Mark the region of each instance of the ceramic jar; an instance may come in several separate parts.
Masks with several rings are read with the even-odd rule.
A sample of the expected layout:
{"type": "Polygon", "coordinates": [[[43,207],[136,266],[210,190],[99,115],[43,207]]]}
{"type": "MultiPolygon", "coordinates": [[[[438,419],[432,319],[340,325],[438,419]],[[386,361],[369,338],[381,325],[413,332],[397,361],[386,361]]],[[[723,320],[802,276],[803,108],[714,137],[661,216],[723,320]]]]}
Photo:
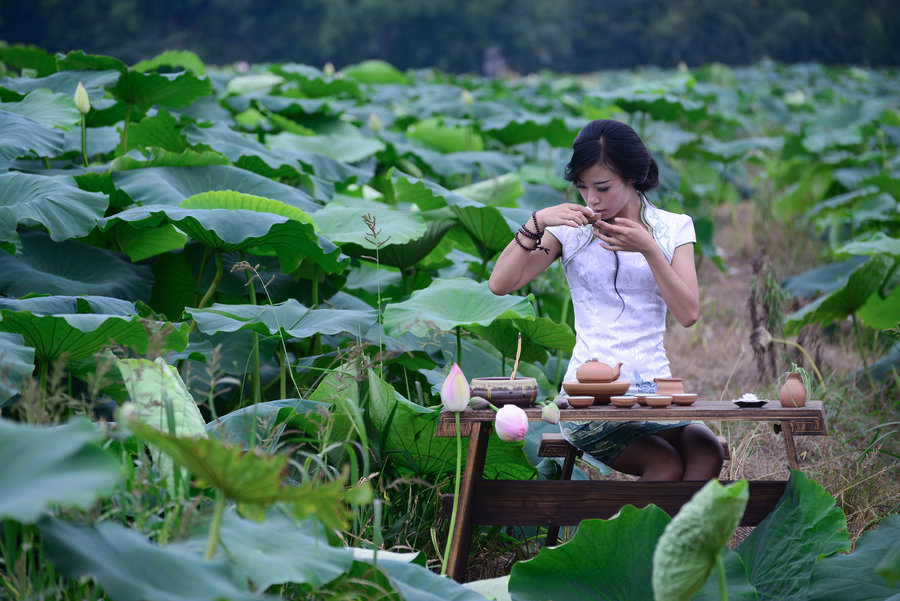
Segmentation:
{"type": "Polygon", "coordinates": [[[680,394],[684,392],[683,382],[682,378],[655,378],[654,380],[657,385],[656,395],[665,395],[680,394]]]}
{"type": "Polygon", "coordinates": [[[798,373],[789,373],[786,380],[779,390],[779,399],[783,407],[801,407],[806,404],[807,396],[805,387],[798,373]]]}

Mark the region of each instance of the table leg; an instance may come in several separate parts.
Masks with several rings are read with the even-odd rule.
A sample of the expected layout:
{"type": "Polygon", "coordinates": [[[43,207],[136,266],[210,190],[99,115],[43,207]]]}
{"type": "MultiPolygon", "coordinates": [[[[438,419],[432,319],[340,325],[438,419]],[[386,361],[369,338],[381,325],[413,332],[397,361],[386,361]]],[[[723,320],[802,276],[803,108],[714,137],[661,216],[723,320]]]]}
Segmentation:
{"type": "Polygon", "coordinates": [[[793,436],[793,428],[790,421],[781,422],[781,430],[785,441],[789,464],[792,470],[799,470],[799,463],[795,443],[793,436]]]}
{"type": "Polygon", "coordinates": [[[472,532],[472,523],[471,516],[472,512],[475,483],[482,479],[483,471],[487,450],[487,446],[491,431],[491,424],[487,422],[477,422],[473,424],[462,480],[460,484],[460,497],[457,503],[457,510],[454,529],[449,554],[446,560],[448,564],[448,576],[459,582],[464,581],[472,532]]]}

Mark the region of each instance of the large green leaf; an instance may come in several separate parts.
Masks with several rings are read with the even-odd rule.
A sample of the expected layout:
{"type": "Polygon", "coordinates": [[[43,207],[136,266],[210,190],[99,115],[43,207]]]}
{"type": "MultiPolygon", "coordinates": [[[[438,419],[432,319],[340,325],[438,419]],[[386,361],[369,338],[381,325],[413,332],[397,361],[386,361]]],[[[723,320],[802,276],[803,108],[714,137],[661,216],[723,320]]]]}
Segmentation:
{"type": "Polygon", "coordinates": [[[70,361],[88,357],[112,343],[129,347],[142,354],[146,353],[151,342],[160,344],[158,331],[163,333],[161,350],[182,350],[187,344],[187,324],[168,324],[150,321],[136,315],[126,316],[103,314],[61,314],[37,315],[28,310],[13,310],[0,308],[0,331],[20,333],[27,345],[34,348],[36,357],[43,361],[52,362],[64,356],[70,361]]]}
{"type": "Polygon", "coordinates": [[[45,176],[14,172],[0,173],[0,240],[12,240],[18,224],[32,222],[40,223],[50,232],[51,238],[55,241],[86,236],[96,224],[97,219],[102,217],[108,206],[108,197],[104,194],[87,192],[79,189],[69,176],[45,176]]]}
{"type": "Polygon", "coordinates": [[[225,155],[234,163],[239,166],[268,177],[300,177],[302,173],[296,161],[288,159],[285,154],[276,152],[267,148],[252,137],[233,130],[224,124],[218,124],[203,129],[193,125],[184,128],[183,132],[189,142],[194,145],[204,145],[225,155]]]}
{"type": "Polygon", "coordinates": [[[32,373],[34,369],[34,349],[23,344],[23,337],[19,334],[0,332],[0,378],[0,407],[4,406],[7,401],[21,390],[27,379],[32,373]]]}
{"type": "Polygon", "coordinates": [[[485,134],[498,140],[507,146],[511,146],[543,139],[555,147],[565,147],[570,146],[582,123],[577,123],[573,120],[555,116],[530,113],[516,116],[502,115],[482,119],[480,125],[481,129],[485,134]]]}
{"type": "Polygon", "coordinates": [[[0,485],[0,517],[31,524],[53,506],[89,508],[101,494],[111,492],[120,480],[122,474],[118,461],[94,443],[101,437],[96,428],[85,419],[75,419],[64,425],[51,427],[25,425],[0,418],[0,485]]]}
{"type": "Polygon", "coordinates": [[[21,71],[22,68],[27,68],[34,69],[38,77],[43,77],[51,74],[57,72],[56,58],[54,54],[49,53],[44,50],[32,45],[16,44],[0,46],[0,62],[2,62],[9,68],[21,71]]]}
{"type": "Polygon", "coordinates": [[[478,283],[466,278],[442,279],[435,280],[428,288],[414,292],[409,300],[386,305],[384,312],[384,328],[391,335],[408,331],[418,336],[423,336],[433,329],[447,331],[456,327],[472,324],[488,325],[497,319],[534,318],[534,309],[531,303],[531,296],[525,297],[508,295],[499,297],[491,292],[486,282],[478,283]]]}
{"type": "Polygon", "coordinates": [[[378,254],[378,261],[383,264],[403,269],[415,265],[435,249],[448,231],[456,225],[455,221],[451,219],[436,219],[427,222],[427,226],[424,235],[417,239],[401,244],[388,243],[380,248],[378,254]]]}
{"type": "Polygon", "coordinates": [[[416,180],[407,176],[398,176],[393,183],[398,200],[415,203],[422,211],[433,210],[447,206],[475,240],[491,251],[500,251],[508,245],[515,231],[528,216],[529,212],[521,209],[505,208],[489,206],[426,180],[416,180]]]}
{"type": "Polygon", "coordinates": [[[200,97],[211,93],[213,88],[209,79],[201,79],[190,73],[186,72],[171,74],[161,74],[154,72],[143,73],[133,70],[128,70],[120,76],[116,84],[110,90],[114,97],[129,105],[144,107],[155,105],[177,108],[187,106],[200,97]]]}
{"type": "Polygon", "coordinates": [[[821,323],[826,325],[835,320],[840,320],[857,313],[868,302],[870,297],[877,294],[882,287],[894,260],[884,255],[874,255],[854,271],[849,277],[845,285],[788,316],[785,331],[789,334],[794,334],[806,323],[821,323]]]}
{"type": "Polygon", "coordinates": [[[27,94],[21,101],[13,103],[0,103],[0,110],[4,110],[30,118],[49,128],[58,128],[66,130],[73,128],[80,120],[80,114],[75,106],[72,96],[54,92],[44,89],[37,89],[27,94]]]}
{"type": "Polygon", "coordinates": [[[158,69],[160,67],[180,67],[198,76],[204,75],[205,70],[205,66],[198,56],[194,52],[183,50],[178,51],[172,50],[168,50],[163,52],[148,60],[141,61],[131,66],[135,71],[144,72],[158,69]]]}
{"type": "Polygon", "coordinates": [[[894,601],[900,600],[900,560],[900,515],[894,514],[886,517],[875,529],[864,532],[856,541],[853,552],[848,554],[839,553],[825,557],[816,562],[811,575],[809,587],[809,598],[818,601],[863,601],[875,599],[883,599],[894,601]],[[879,573],[879,567],[885,558],[893,557],[893,581],[879,573]]]}
{"type": "Polygon", "coordinates": [[[348,333],[355,337],[362,337],[376,321],[377,313],[374,309],[368,310],[312,309],[306,307],[294,299],[289,299],[281,303],[258,305],[227,305],[216,303],[209,308],[186,310],[196,322],[203,333],[232,332],[242,329],[250,329],[265,335],[278,335],[303,339],[318,334],[332,335],[348,333]]]}
{"type": "Polygon", "coordinates": [[[381,140],[365,137],[360,134],[355,136],[344,134],[302,136],[289,133],[281,133],[267,138],[268,145],[275,150],[285,150],[304,151],[319,154],[329,158],[347,163],[356,163],[371,157],[385,148],[385,144],[381,140]]]}
{"type": "MultiPolygon", "coordinates": [[[[228,510],[224,516],[220,532],[220,552],[227,557],[237,576],[261,590],[266,590],[273,584],[306,583],[319,588],[348,571],[354,560],[351,548],[330,546],[327,534],[317,519],[309,518],[298,523],[277,511],[269,511],[262,522],[247,520],[228,510]]],[[[206,542],[198,540],[197,546],[206,542]]]]}
{"type": "Polygon", "coordinates": [[[347,259],[334,244],[316,233],[314,224],[301,222],[284,216],[244,209],[187,209],[162,205],[132,208],[100,221],[100,229],[108,229],[120,222],[128,223],[137,228],[155,228],[162,224],[171,224],[205,246],[224,252],[242,251],[259,256],[277,256],[284,272],[289,273],[295,270],[301,260],[306,259],[321,266],[327,273],[338,273],[346,267],[347,259]]]}
{"type": "Polygon", "coordinates": [[[575,334],[567,324],[558,323],[546,317],[538,317],[533,320],[525,319],[501,320],[495,321],[488,326],[472,325],[466,326],[474,333],[489,341],[504,357],[515,358],[518,347],[518,334],[522,333],[522,342],[520,360],[528,362],[543,362],[547,360],[547,349],[552,348],[571,352],[575,343],[575,334]]]}
{"type": "Polygon", "coordinates": [[[835,505],[835,500],[822,486],[808,479],[802,472],[792,471],[786,491],[773,510],[736,549],[746,566],[750,581],[757,590],[760,600],[785,601],[809,599],[808,588],[811,571],[818,557],[848,550],[850,545],[845,516],[835,505]]]}
{"type": "Polygon", "coordinates": [[[390,559],[382,560],[379,553],[378,569],[387,574],[391,584],[400,594],[404,600],[411,601],[486,601],[486,598],[477,592],[466,588],[452,579],[440,575],[424,567],[410,562],[398,561],[390,559]]]}
{"type": "Polygon", "coordinates": [[[71,240],[53,242],[43,231],[21,230],[19,234],[22,245],[22,253],[16,257],[0,252],[0,272],[7,275],[0,283],[0,293],[16,298],[31,294],[70,295],[89,295],[115,297],[135,301],[148,299],[153,281],[151,267],[133,264],[120,254],[71,240]]]}
{"type": "Polygon", "coordinates": [[[0,79],[0,88],[5,88],[23,95],[35,90],[43,88],[68,96],[73,97],[79,83],[84,86],[93,104],[104,97],[106,88],[114,84],[120,78],[120,73],[115,70],[89,71],[85,70],[68,70],[49,75],[45,77],[33,78],[24,77],[0,79]]]}
{"type": "Polygon", "coordinates": [[[128,149],[119,147],[119,154],[132,149],[149,147],[160,148],[179,153],[187,149],[187,142],[175,120],[165,109],[161,109],[155,116],[145,118],[139,122],[131,125],[128,134],[128,149]]]}
{"type": "Polygon", "coordinates": [[[53,157],[59,154],[64,146],[64,131],[49,128],[29,117],[0,108],[0,128],[4,133],[0,143],[0,168],[6,168],[11,161],[32,151],[38,156],[47,157],[53,157]]]}
{"type": "Polygon", "coordinates": [[[39,525],[47,557],[60,573],[75,580],[88,575],[95,580],[112,601],[219,601],[224,598],[233,601],[260,601],[265,598],[255,595],[236,585],[230,567],[222,560],[208,561],[182,545],[171,544],[166,546],[154,545],[135,531],[113,522],[81,526],[46,517],[39,525]]]}
{"type": "Polygon", "coordinates": [[[351,243],[365,249],[367,255],[374,255],[373,249],[385,244],[400,245],[422,238],[426,231],[426,224],[420,213],[392,208],[384,203],[338,196],[324,208],[313,215],[324,236],[338,244],[351,243]],[[374,220],[375,236],[364,220],[364,216],[370,217],[374,220]]]}
{"type": "Polygon", "coordinates": [[[585,520],[581,522],[574,537],[558,547],[543,547],[535,558],[518,562],[512,568],[509,584],[509,590],[514,599],[524,601],[543,601],[550,599],[557,601],[582,601],[586,599],[605,599],[611,601],[652,600],[651,571],[654,547],[670,519],[666,513],[653,504],[639,510],[628,504],[615,517],[609,520],[585,520]]]}
{"type": "Polygon", "coordinates": [[[220,165],[186,167],[151,167],[115,173],[113,179],[115,185],[128,195],[135,202],[148,205],[177,205],[186,199],[199,193],[214,190],[231,190],[245,194],[277,200],[309,212],[314,212],[320,208],[304,190],[282,184],[249,171],[232,166],[220,165]]]}

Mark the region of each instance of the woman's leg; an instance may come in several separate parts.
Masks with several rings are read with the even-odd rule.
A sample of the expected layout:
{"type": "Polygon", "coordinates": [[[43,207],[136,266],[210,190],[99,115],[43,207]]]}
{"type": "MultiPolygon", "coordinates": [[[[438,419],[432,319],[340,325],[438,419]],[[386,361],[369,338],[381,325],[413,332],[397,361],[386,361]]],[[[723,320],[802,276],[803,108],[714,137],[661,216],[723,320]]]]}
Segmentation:
{"type": "Polygon", "coordinates": [[[724,460],[724,453],[720,442],[709,428],[702,424],[689,424],[681,428],[675,428],[659,432],[658,435],[674,447],[680,455],[683,461],[683,473],[682,480],[700,480],[704,481],[719,477],[724,460]]]}
{"type": "Polygon", "coordinates": [[[659,436],[665,432],[647,435],[629,444],[609,465],[615,470],[632,475],[640,476],[642,480],[653,481],[677,481],[682,479],[684,474],[684,463],[678,449],[670,442],[659,436]]]}

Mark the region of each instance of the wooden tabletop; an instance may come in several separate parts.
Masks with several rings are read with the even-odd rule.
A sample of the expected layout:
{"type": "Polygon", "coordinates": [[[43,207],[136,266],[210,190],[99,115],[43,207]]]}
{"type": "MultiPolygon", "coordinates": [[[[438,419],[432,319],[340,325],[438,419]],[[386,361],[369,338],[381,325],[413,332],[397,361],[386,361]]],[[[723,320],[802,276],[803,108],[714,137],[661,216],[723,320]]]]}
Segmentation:
{"type": "MultiPolygon", "coordinates": [[[[727,421],[755,421],[790,422],[795,435],[825,435],[827,431],[822,401],[810,401],[802,408],[785,408],[777,401],[769,401],[759,408],[742,408],[729,401],[715,401],[699,400],[689,406],[671,405],[665,408],[653,408],[637,405],[631,408],[624,409],[609,405],[596,405],[581,409],[560,409],[560,419],[566,421],[647,421],[670,420],[727,421]]],[[[461,434],[469,436],[473,423],[493,422],[496,414],[492,409],[479,410],[467,409],[460,413],[461,434]]],[[[453,412],[441,411],[435,436],[455,436],[455,418],[453,412]]],[[[530,407],[524,410],[530,421],[541,421],[541,407],[530,407]]]]}

